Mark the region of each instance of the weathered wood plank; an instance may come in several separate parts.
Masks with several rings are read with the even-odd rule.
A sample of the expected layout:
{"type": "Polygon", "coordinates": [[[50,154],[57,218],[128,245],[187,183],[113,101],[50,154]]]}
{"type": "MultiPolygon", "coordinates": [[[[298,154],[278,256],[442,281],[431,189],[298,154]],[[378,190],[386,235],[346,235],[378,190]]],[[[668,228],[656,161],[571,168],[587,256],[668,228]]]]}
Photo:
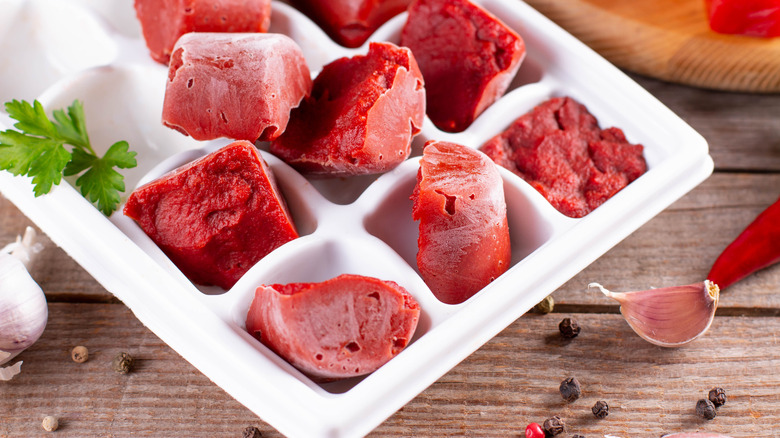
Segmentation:
{"type": "Polygon", "coordinates": [[[744,171],[780,171],[780,96],[776,94],[757,94],[711,91],[677,85],[637,75],[631,75],[636,81],[683,119],[702,135],[708,142],[717,170],[744,171]]]}
{"type": "Polygon", "coordinates": [[[0,410],[4,419],[0,424],[0,437],[22,437],[35,436],[42,431],[40,423],[44,415],[57,415],[61,420],[57,436],[240,436],[243,427],[260,423],[256,417],[181,358],[141,324],[123,304],[82,304],[50,303],[49,322],[42,338],[18,358],[24,361],[21,374],[8,382],[0,382],[0,410]],[[121,351],[130,352],[137,360],[136,369],[125,376],[114,372],[111,365],[113,357],[121,351]],[[86,363],[76,364],[70,358],[70,350],[75,344],[89,347],[90,358],[86,363]]]}
{"type": "MultiPolygon", "coordinates": [[[[566,343],[560,339],[556,326],[564,314],[528,315],[519,319],[382,424],[371,436],[519,436],[528,422],[542,422],[548,415],[562,415],[569,425],[567,436],[577,432],[586,436],[657,437],[663,433],[696,430],[726,433],[734,437],[775,436],[780,434],[780,376],[776,371],[780,360],[780,318],[718,317],[707,335],[680,349],[656,348],[637,337],[619,315],[575,315],[584,329],[579,337],[566,343]],[[715,386],[723,386],[729,398],[713,421],[700,420],[694,413],[695,402],[715,386]],[[564,404],[558,392],[559,381],[574,375],[582,382],[583,398],[571,404],[564,404]],[[597,421],[589,410],[599,398],[610,403],[610,416],[597,421]]],[[[216,386],[152,334],[122,304],[89,304],[55,303],[50,305],[50,321],[42,339],[18,358],[24,360],[23,373],[10,382],[0,383],[0,437],[28,437],[41,435],[40,421],[46,414],[59,416],[62,424],[56,436],[179,436],[196,437],[239,436],[245,426],[256,425],[266,438],[281,436],[216,386]],[[123,349],[138,357],[138,368],[126,376],[111,370],[111,358],[123,349]],[[82,365],[70,361],[69,350],[78,343],[90,348],[90,360],[82,365]]]]}
{"type": "Polygon", "coordinates": [[[529,421],[541,422],[550,415],[561,415],[570,426],[565,436],[577,433],[587,436],[656,437],[675,431],[705,431],[725,433],[734,436],[776,436],[780,431],[780,413],[776,404],[780,399],[773,388],[775,377],[765,378],[767,374],[775,375],[779,351],[776,338],[765,330],[777,328],[778,319],[718,318],[707,335],[684,348],[669,350],[647,344],[636,336],[618,315],[580,315],[576,317],[584,327],[579,337],[568,343],[560,341],[556,331],[561,315],[552,314],[544,316],[527,316],[520,319],[421,395],[378,430],[380,434],[400,430],[395,422],[398,416],[406,415],[405,420],[413,424],[428,422],[434,436],[441,430],[441,435],[459,435],[468,430],[475,436],[516,436],[529,421]],[[715,420],[709,422],[699,419],[694,412],[695,402],[715,386],[724,386],[730,397],[715,420]],[[571,404],[564,404],[558,392],[558,384],[568,376],[576,376],[583,386],[583,398],[571,404]],[[589,411],[592,406],[600,398],[610,404],[610,415],[604,420],[596,420],[589,411]],[[417,411],[421,403],[427,416],[417,411]]]}
{"type": "MultiPolygon", "coordinates": [[[[553,296],[558,303],[577,305],[606,305],[615,303],[596,291],[587,289],[587,284],[596,281],[613,290],[633,290],[687,284],[704,280],[717,256],[762,211],[780,197],[780,174],[739,174],[717,173],[680,200],[636,231],[556,291],[553,296]]],[[[780,264],[758,272],[737,283],[721,294],[720,308],[743,309],[748,315],[753,308],[780,310],[780,296],[777,292],[780,281],[780,264]]]]}

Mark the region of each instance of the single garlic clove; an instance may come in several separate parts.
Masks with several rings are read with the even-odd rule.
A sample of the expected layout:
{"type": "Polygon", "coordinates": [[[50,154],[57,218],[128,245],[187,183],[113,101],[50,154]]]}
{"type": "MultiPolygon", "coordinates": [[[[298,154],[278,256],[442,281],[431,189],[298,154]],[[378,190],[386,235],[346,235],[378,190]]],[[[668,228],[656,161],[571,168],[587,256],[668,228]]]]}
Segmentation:
{"type": "Polygon", "coordinates": [[[706,332],[713,321],[719,298],[719,287],[714,283],[707,281],[687,285],[620,293],[610,291],[597,283],[591,283],[588,287],[597,287],[606,295],[620,302],[620,310],[627,322],[638,335],[651,343],[664,347],[676,347],[692,341],[706,332]]]}

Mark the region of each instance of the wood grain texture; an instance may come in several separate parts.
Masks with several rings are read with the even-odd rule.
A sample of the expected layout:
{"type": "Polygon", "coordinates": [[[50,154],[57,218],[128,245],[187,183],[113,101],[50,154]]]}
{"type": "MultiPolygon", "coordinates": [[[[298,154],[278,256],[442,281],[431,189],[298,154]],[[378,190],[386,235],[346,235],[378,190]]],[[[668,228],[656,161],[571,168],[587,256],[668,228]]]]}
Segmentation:
{"type": "Polygon", "coordinates": [[[765,39],[716,33],[710,30],[703,0],[655,0],[635,1],[613,0],[525,0],[528,4],[540,11],[616,65],[631,71],[674,82],[701,87],[724,90],[773,93],[780,92],[780,38],[765,39]]]}
{"type": "MultiPolygon", "coordinates": [[[[587,436],[656,437],[672,431],[705,431],[726,433],[734,437],[776,436],[780,431],[780,376],[775,372],[780,361],[779,318],[718,317],[708,335],[680,349],[665,349],[648,344],[635,335],[619,315],[575,315],[584,329],[578,338],[563,342],[556,326],[565,313],[523,316],[387,420],[370,435],[374,437],[429,436],[461,436],[504,437],[519,436],[528,422],[541,422],[548,416],[561,415],[569,425],[566,436],[577,433],[587,436]],[[729,399],[712,422],[699,419],[694,412],[695,402],[715,386],[724,386],[729,399]],[[558,391],[558,384],[569,375],[579,378],[584,396],[570,404],[564,403],[558,391]],[[599,421],[589,411],[596,400],[607,400],[611,415],[599,421]]],[[[46,415],[58,416],[61,424],[56,437],[116,437],[139,436],[170,437],[238,437],[246,426],[258,426],[266,438],[280,435],[212,383],[150,332],[122,304],[53,303],[49,325],[40,341],[18,357],[24,361],[22,374],[0,386],[0,438],[44,436],[39,422],[46,415]],[[123,350],[137,357],[137,368],[125,376],[111,370],[111,358],[123,350]],[[79,344],[90,348],[90,360],[82,365],[70,361],[69,350],[79,344]]]]}
{"type": "Polygon", "coordinates": [[[706,139],[717,170],[737,172],[745,171],[776,172],[780,171],[780,96],[773,94],[756,94],[699,89],[690,87],[682,87],[672,83],[648,78],[640,75],[632,74],[632,78],[645,88],[688,123],[706,139]]]}
{"type": "MultiPolygon", "coordinates": [[[[688,284],[704,280],[715,260],[722,251],[757,215],[780,197],[780,174],[746,174],[716,173],[694,190],[640,228],[557,290],[553,295],[557,303],[571,305],[573,309],[587,310],[581,305],[614,306],[615,302],[596,290],[586,288],[589,283],[597,282],[614,291],[638,290],[688,284]]],[[[735,284],[721,293],[719,311],[729,314],[772,314],[780,316],[780,295],[777,290],[780,283],[780,264],[760,271],[735,284]]]]}

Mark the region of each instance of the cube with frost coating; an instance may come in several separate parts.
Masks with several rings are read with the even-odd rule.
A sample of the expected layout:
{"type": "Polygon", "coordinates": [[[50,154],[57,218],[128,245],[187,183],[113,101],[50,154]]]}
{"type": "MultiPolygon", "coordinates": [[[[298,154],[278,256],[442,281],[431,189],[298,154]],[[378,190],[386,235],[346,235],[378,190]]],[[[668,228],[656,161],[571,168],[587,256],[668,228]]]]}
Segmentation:
{"type": "Polygon", "coordinates": [[[484,153],[459,144],[431,140],[425,144],[415,187],[412,195],[413,205],[412,218],[419,222],[417,266],[423,279],[437,298],[446,304],[459,304],[474,295],[507,270],[511,262],[511,247],[503,182],[497,167],[484,153]]]}
{"type": "Polygon", "coordinates": [[[308,175],[331,176],[345,176],[382,173],[396,167],[410,155],[412,138],[420,132],[425,117],[425,92],[423,79],[412,53],[409,49],[389,43],[372,43],[366,55],[340,58],[326,65],[314,80],[311,96],[307,98],[292,112],[289,129],[270,145],[270,150],[299,171],[308,175]]]}
{"type": "Polygon", "coordinates": [[[222,137],[253,142],[257,140],[274,140],[286,129],[291,109],[297,106],[310,92],[312,83],[309,69],[298,45],[289,37],[279,34],[189,33],[177,42],[171,59],[163,106],[162,120],[164,124],[198,140],[210,140],[222,137]]]}
{"type": "Polygon", "coordinates": [[[420,307],[412,295],[397,283],[354,274],[343,274],[323,282],[262,285],[257,288],[246,319],[247,331],[294,366],[311,377],[325,381],[364,375],[374,371],[401,352],[411,342],[420,317],[420,307]]]}

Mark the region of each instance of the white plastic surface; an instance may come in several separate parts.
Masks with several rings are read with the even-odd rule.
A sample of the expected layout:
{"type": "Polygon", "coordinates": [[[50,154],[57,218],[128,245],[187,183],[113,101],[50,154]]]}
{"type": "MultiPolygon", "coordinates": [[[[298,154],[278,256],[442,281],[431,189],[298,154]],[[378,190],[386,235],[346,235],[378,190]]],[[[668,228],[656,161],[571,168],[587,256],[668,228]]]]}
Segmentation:
{"type": "MultiPolygon", "coordinates": [[[[461,134],[439,132],[427,118],[421,134],[414,140],[413,157],[391,172],[379,176],[311,182],[268,153],[262,152],[276,175],[302,237],[280,247],[253,267],[231,290],[197,287],[188,281],[139,228],[119,211],[107,220],[66,182],[41,198],[34,198],[29,180],[0,171],[0,190],[108,290],[122,300],[148,328],[227,392],[281,432],[290,437],[355,437],[365,435],[432,383],[598,257],[710,175],[713,166],[705,140],[668,109],[613,66],[519,0],[483,0],[478,2],[513,28],[526,40],[527,56],[509,91],[461,134]],[[507,127],[515,119],[549,97],[569,95],[586,105],[604,127],[621,127],[631,142],[644,144],[649,171],[583,219],[566,218],[520,178],[502,168],[513,251],[511,269],[465,303],[449,306],[436,300],[418,274],[415,263],[417,228],[411,217],[411,191],[414,186],[421,145],[428,139],[451,141],[475,148],[507,127]],[[355,273],[398,282],[414,295],[422,307],[422,318],[413,342],[397,357],[367,377],[326,384],[315,384],[245,332],[244,319],[257,284],[321,281],[343,273],[355,273]]],[[[0,24],[9,22],[14,32],[0,32],[0,99],[39,99],[49,110],[69,105],[75,98],[84,101],[92,143],[105,147],[122,138],[138,153],[139,167],[125,174],[128,189],[223,145],[228,141],[200,143],[166,128],[159,122],[167,68],[150,60],[132,11],[132,0],[112,0],[114,6],[91,0],[0,0],[0,24]],[[36,74],[29,75],[29,62],[36,66],[36,74]]],[[[335,58],[365,52],[368,45],[352,50],[337,46],[309,20],[284,3],[274,2],[271,31],[287,34],[299,43],[314,74],[335,58]]],[[[406,14],[400,14],[377,31],[372,39],[396,42],[406,14]]],[[[10,120],[0,113],[0,125],[10,125],[10,120]]]]}

